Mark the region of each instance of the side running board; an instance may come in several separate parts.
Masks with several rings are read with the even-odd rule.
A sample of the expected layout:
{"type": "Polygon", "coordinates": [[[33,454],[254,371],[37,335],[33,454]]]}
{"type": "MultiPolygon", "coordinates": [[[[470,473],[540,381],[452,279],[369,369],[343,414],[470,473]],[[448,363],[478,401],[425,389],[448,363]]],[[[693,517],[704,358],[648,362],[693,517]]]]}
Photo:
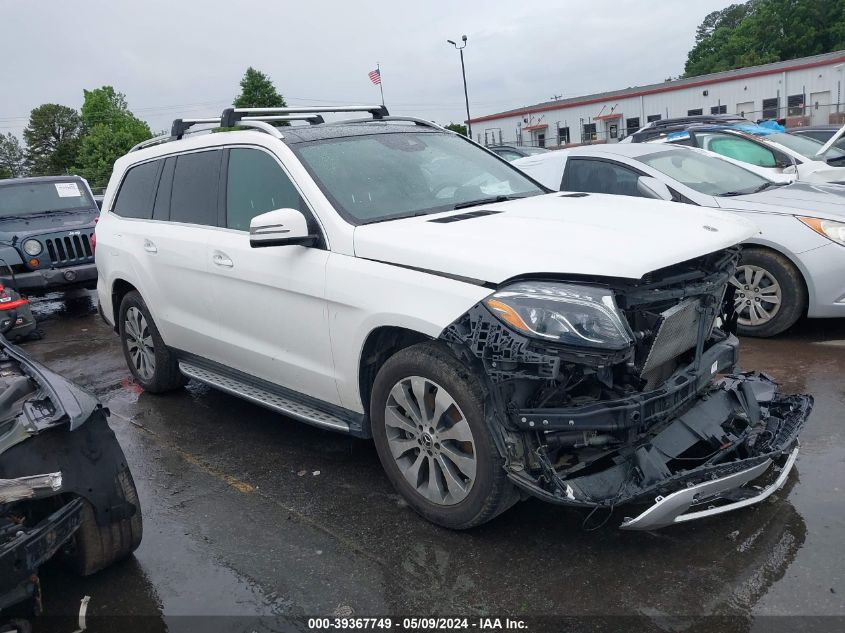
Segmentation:
{"type": "Polygon", "coordinates": [[[179,369],[185,375],[222,391],[315,426],[348,433],[352,431],[349,422],[341,416],[296,399],[293,395],[284,394],[270,387],[253,384],[247,380],[224,374],[218,371],[197,365],[187,361],[179,360],[179,369]]]}

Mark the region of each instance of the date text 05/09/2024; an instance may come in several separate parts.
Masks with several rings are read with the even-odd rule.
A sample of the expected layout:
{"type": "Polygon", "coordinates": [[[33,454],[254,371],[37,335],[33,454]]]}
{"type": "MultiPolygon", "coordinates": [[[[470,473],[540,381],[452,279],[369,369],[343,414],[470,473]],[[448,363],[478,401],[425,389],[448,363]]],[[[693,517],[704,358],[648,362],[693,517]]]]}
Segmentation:
{"type": "Polygon", "coordinates": [[[337,617],[309,618],[307,624],[309,630],[318,631],[343,630],[417,631],[473,630],[480,631],[516,630],[525,631],[529,628],[523,619],[507,618],[485,617],[472,618],[460,617],[409,617],[399,618],[377,617],[337,617]]]}

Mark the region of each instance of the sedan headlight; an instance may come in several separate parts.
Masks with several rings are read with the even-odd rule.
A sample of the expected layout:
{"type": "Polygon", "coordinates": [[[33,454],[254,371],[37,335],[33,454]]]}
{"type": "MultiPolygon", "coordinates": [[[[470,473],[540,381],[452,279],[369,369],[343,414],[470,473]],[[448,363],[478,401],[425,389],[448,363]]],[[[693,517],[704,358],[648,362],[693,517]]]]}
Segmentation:
{"type": "Polygon", "coordinates": [[[633,338],[622,314],[616,305],[613,295],[607,288],[548,282],[522,282],[507,287],[484,300],[485,305],[502,321],[517,331],[528,336],[575,346],[620,350],[629,347],[633,342],[633,338]]]}
{"type": "Polygon", "coordinates": [[[845,245],[845,223],[841,222],[809,217],[799,217],[798,219],[807,226],[821,235],[830,239],[840,244],[845,245]]]}
{"type": "Polygon", "coordinates": [[[34,257],[38,255],[42,252],[43,248],[41,243],[37,240],[33,239],[29,239],[24,241],[22,246],[24,251],[29,255],[34,257]]]}

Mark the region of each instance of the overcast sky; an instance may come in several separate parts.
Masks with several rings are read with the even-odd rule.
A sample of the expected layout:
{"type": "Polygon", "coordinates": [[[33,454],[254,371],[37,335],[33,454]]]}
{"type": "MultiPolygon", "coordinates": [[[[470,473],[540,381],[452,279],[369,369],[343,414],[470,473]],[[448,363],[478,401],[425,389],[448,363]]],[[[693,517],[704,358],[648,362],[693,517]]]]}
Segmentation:
{"type": "Polygon", "coordinates": [[[0,132],[20,133],[32,108],[47,101],[80,108],[84,90],[110,84],[126,95],[131,110],[157,131],[168,129],[172,118],[216,115],[238,95],[240,78],[249,64],[268,74],[290,105],[324,105],[379,102],[379,89],[370,83],[367,73],[381,63],[385,101],[392,113],[419,116],[442,123],[465,120],[459,55],[445,40],[469,36],[465,55],[471,114],[478,116],[543,101],[555,94],[567,97],[656,82],[681,73],[696,27],[707,13],[731,4],[724,0],[620,0],[444,1],[252,0],[248,2],[205,0],[0,0],[0,132]]]}

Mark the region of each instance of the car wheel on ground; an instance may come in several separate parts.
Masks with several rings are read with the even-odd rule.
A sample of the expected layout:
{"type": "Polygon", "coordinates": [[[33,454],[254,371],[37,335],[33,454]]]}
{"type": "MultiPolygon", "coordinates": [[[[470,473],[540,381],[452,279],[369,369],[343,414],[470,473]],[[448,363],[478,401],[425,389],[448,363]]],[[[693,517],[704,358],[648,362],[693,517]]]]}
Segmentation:
{"type": "Polygon", "coordinates": [[[739,265],[731,282],[735,287],[735,307],[738,317],[737,325],[738,333],[745,336],[768,337],[776,335],[788,329],[804,314],[808,302],[807,292],[800,272],[787,258],[780,254],[766,249],[749,248],[743,251],[739,265]]]}
{"type": "Polygon", "coordinates": [[[519,498],[502,467],[502,461],[484,417],[483,394],[477,379],[437,343],[422,343],[402,350],[386,361],[376,376],[371,399],[371,416],[373,433],[378,455],[390,481],[396,489],[420,515],[439,525],[454,529],[470,528],[490,520],[511,506],[519,498]]]}
{"type": "Polygon", "coordinates": [[[131,291],[125,295],[120,305],[118,323],[122,348],[128,365],[136,381],[147,391],[153,393],[161,393],[173,390],[184,385],[186,380],[179,370],[177,359],[165,344],[145,303],[138,291],[131,291]]]}
{"type": "Polygon", "coordinates": [[[142,539],[142,514],[134,481],[129,470],[125,469],[116,475],[114,486],[122,499],[135,506],[136,512],[130,517],[101,526],[97,523],[94,508],[90,503],[86,502],[83,510],[82,521],[75,537],[74,544],[68,555],[67,562],[77,573],[87,576],[105,568],[116,562],[126,558],[138,547],[142,539]]]}

